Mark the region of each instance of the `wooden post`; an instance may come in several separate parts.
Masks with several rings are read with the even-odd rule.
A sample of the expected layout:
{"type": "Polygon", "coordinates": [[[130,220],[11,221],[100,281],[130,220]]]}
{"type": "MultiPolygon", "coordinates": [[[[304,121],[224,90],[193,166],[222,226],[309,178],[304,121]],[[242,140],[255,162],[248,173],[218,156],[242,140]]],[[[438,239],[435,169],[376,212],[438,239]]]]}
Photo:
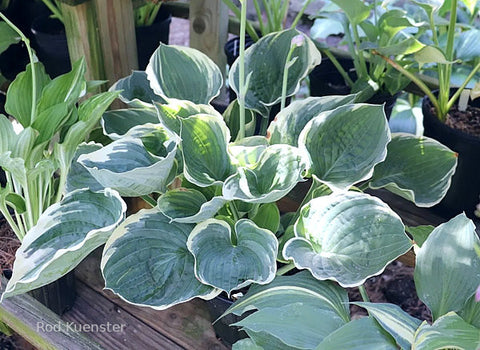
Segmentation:
{"type": "Polygon", "coordinates": [[[138,68],[133,7],[131,0],[95,0],[100,39],[102,44],[106,77],[110,85],[119,79],[131,74],[131,71],[138,68]]]}
{"type": "Polygon", "coordinates": [[[228,9],[222,0],[191,0],[189,17],[190,21],[190,46],[201,51],[211,58],[220,68],[225,78],[226,72],[226,57],[224,53],[224,46],[227,40],[228,32],[228,9]]]}

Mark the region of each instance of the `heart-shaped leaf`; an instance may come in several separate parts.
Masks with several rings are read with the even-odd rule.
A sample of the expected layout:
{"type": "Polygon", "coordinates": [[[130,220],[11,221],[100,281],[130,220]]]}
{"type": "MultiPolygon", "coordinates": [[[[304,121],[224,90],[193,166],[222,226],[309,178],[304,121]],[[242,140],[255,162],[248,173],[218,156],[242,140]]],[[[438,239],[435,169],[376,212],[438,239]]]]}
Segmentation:
{"type": "MultiPolygon", "coordinates": [[[[284,70],[292,43],[292,39],[297,36],[302,36],[303,44],[294,48],[289,61],[296,60],[288,69],[287,88],[286,93],[288,97],[295,94],[299,87],[300,81],[317,65],[321,62],[321,55],[311,40],[304,34],[294,29],[290,29],[269,34],[263,37],[246,51],[244,59],[246,75],[250,75],[248,89],[245,98],[245,107],[257,111],[267,118],[271,106],[280,101],[282,93],[282,85],[284,70]],[[268,61],[268,70],[266,64],[268,61]]],[[[229,81],[233,90],[239,95],[239,59],[232,64],[229,75],[229,81]]]]}
{"type": "Polygon", "coordinates": [[[344,105],[353,103],[355,99],[356,95],[347,95],[343,96],[332,96],[314,97],[293,101],[292,103],[277,114],[274,120],[270,125],[267,133],[270,144],[288,144],[292,146],[298,146],[298,138],[301,132],[308,122],[322,112],[328,111],[344,105]]]}
{"type": "Polygon", "coordinates": [[[308,151],[311,161],[311,172],[332,189],[344,190],[356,183],[371,177],[374,166],[385,159],[387,152],[387,145],[390,140],[390,133],[383,109],[380,105],[356,104],[339,107],[332,111],[324,112],[310,121],[305,127],[299,137],[299,147],[308,151]]]}
{"type": "Polygon", "coordinates": [[[165,129],[157,126],[152,126],[155,144],[159,149],[155,154],[148,150],[142,139],[127,136],[111,143],[103,148],[88,154],[81,155],[78,160],[102,186],[116,189],[123,196],[137,196],[149,194],[155,192],[165,192],[166,187],[171,180],[170,174],[174,166],[175,157],[178,141],[177,137],[169,134],[165,129]]]}
{"type": "Polygon", "coordinates": [[[111,138],[112,140],[116,140],[125,135],[132,128],[136,126],[151,123],[155,124],[159,122],[155,109],[151,108],[131,108],[129,109],[120,109],[107,111],[103,114],[101,122],[104,134],[111,138]]]}
{"type": "Polygon", "coordinates": [[[230,294],[234,290],[244,287],[252,283],[265,284],[270,283],[275,276],[278,245],[275,235],[270,231],[257,227],[252,221],[245,219],[236,222],[234,233],[229,224],[221,220],[209,219],[197,225],[188,238],[187,246],[195,258],[195,272],[197,277],[201,282],[223,290],[230,294]]]}
{"type": "Polygon", "coordinates": [[[368,311],[369,315],[375,318],[383,328],[393,336],[402,349],[410,349],[414,341],[415,334],[422,322],[422,321],[411,316],[404,311],[397,305],[384,303],[373,303],[357,302],[352,304],[354,304],[364,308],[368,311]]]}
{"type": "Polygon", "coordinates": [[[302,173],[306,167],[304,158],[298,148],[287,145],[274,145],[265,149],[261,155],[257,163],[249,167],[238,167],[237,173],[228,178],[223,185],[223,196],[229,200],[239,199],[246,202],[253,203],[267,203],[277,201],[288,193],[298,182],[302,180],[302,173]]]}
{"type": "Polygon", "coordinates": [[[426,321],[421,325],[416,334],[414,343],[412,348],[416,350],[447,349],[457,349],[474,350],[480,348],[480,329],[477,328],[465,322],[463,319],[453,312],[449,312],[434,322],[433,325],[429,325],[426,321]]]}
{"type": "Polygon", "coordinates": [[[227,144],[230,139],[230,133],[223,120],[219,120],[216,116],[204,115],[197,115],[182,120],[181,136],[184,162],[184,174],[187,180],[194,184],[203,187],[207,187],[214,184],[221,184],[232,172],[232,167],[227,150],[227,144]]]}
{"type": "Polygon", "coordinates": [[[150,85],[155,93],[166,99],[173,98],[183,100],[188,100],[194,103],[203,104],[208,104],[214,97],[218,95],[223,84],[223,78],[220,70],[210,58],[201,52],[195,49],[183,46],[168,45],[160,44],[152,56],[147,66],[146,71],[150,85]]]}
{"type": "Polygon", "coordinates": [[[211,218],[224,206],[227,201],[221,197],[215,197],[208,201],[206,197],[201,192],[194,189],[176,189],[169,191],[160,197],[158,201],[158,207],[160,211],[174,222],[187,223],[197,223],[211,218]]]}
{"type": "Polygon", "coordinates": [[[125,300],[136,305],[147,306],[160,310],[166,309],[173,305],[187,301],[197,297],[204,299],[213,299],[220,291],[200,283],[194,276],[194,258],[187,249],[186,245],[187,239],[194,226],[190,224],[174,223],[155,208],[147,210],[142,210],[126,219],[113,233],[105,246],[101,263],[102,273],[106,282],[106,288],[111,290],[125,300]]]}
{"type": "Polygon", "coordinates": [[[422,246],[417,251],[414,278],[418,296],[429,308],[432,312],[433,319],[436,319],[450,311],[459,311],[475,292],[480,282],[480,259],[475,251],[475,245],[480,244],[475,231],[475,224],[463,214],[461,214],[434,229],[422,246]]]}
{"type": "Polygon", "coordinates": [[[440,202],[448,190],[457,162],[457,154],[435,140],[424,137],[418,137],[407,134],[394,134],[391,141],[387,147],[387,156],[385,161],[375,166],[373,177],[369,184],[373,189],[384,188],[413,202],[419,207],[430,207],[440,202]]]}
{"type": "Polygon", "coordinates": [[[2,297],[6,298],[38,288],[56,280],[70,271],[76,266],[94,249],[106,242],[111,233],[124,217],[126,210],[126,206],[119,194],[107,188],[105,191],[95,192],[88,190],[81,190],[68,193],[62,201],[51,206],[41,215],[36,225],[28,231],[23,240],[21,246],[17,251],[12,276],[2,297]]]}
{"type": "Polygon", "coordinates": [[[296,237],[287,242],[283,250],[283,254],[286,259],[292,259],[298,268],[307,268],[312,272],[313,276],[321,280],[330,279],[337,281],[344,287],[351,287],[361,285],[366,279],[383,271],[387,264],[410,249],[412,244],[404,232],[404,226],[400,218],[384,203],[377,198],[366,194],[355,192],[348,192],[319,197],[312,200],[301,209],[300,217],[295,224],[295,233],[296,237]]]}

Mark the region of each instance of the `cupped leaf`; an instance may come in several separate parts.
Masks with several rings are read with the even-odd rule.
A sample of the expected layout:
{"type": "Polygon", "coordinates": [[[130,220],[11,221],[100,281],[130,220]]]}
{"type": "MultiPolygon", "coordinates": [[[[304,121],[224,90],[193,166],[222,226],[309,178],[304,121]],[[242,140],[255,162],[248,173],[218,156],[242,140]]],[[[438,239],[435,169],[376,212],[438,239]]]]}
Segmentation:
{"type": "Polygon", "coordinates": [[[227,144],[230,139],[230,134],[228,129],[223,121],[214,116],[206,115],[197,115],[181,120],[181,133],[184,164],[184,174],[187,180],[194,184],[203,187],[207,187],[214,184],[221,184],[232,172],[232,167],[227,150],[227,144]]]}
{"type": "Polygon", "coordinates": [[[92,142],[80,144],[75,152],[67,177],[66,186],[65,188],[66,192],[71,192],[75,190],[80,189],[86,188],[92,191],[99,191],[105,188],[99,183],[95,179],[81,163],[77,162],[78,158],[83,154],[91,153],[98,150],[102,148],[101,144],[92,142]]]}
{"type": "Polygon", "coordinates": [[[357,302],[352,304],[354,304],[364,308],[368,311],[369,315],[376,319],[376,320],[396,341],[402,349],[410,349],[414,341],[415,334],[422,322],[422,321],[411,316],[404,311],[397,305],[384,303],[373,303],[357,302]]]}
{"type": "Polygon", "coordinates": [[[351,287],[361,285],[366,279],[383,271],[387,264],[410,249],[412,244],[404,232],[404,226],[399,216],[384,203],[377,198],[366,194],[355,192],[348,192],[315,198],[301,209],[300,217],[295,224],[295,237],[286,243],[283,254],[286,259],[292,259],[298,268],[305,268],[311,271],[313,276],[321,280],[329,279],[337,281],[344,287],[351,287]]]}
{"type": "Polygon", "coordinates": [[[453,312],[449,312],[437,320],[430,326],[426,321],[421,325],[416,334],[414,343],[412,348],[416,350],[458,349],[471,350],[479,349],[480,345],[480,329],[477,328],[465,322],[463,319],[453,312]]]}
{"type": "Polygon", "coordinates": [[[475,231],[475,224],[463,214],[461,214],[434,229],[420,249],[417,250],[414,278],[418,296],[429,308],[432,312],[433,319],[436,319],[450,311],[460,311],[467,301],[475,292],[480,282],[480,259],[475,251],[475,246],[480,243],[475,231]]]}
{"type": "Polygon", "coordinates": [[[147,73],[143,71],[133,71],[132,74],[117,81],[108,91],[119,91],[120,95],[119,96],[122,101],[130,105],[139,107],[146,103],[151,104],[155,102],[163,103],[166,101],[154,92],[150,86],[150,83],[147,77],[147,73]]]}
{"type": "Polygon", "coordinates": [[[204,299],[212,299],[221,292],[199,282],[195,277],[194,270],[194,258],[187,249],[186,243],[188,236],[195,225],[172,222],[157,209],[153,208],[148,210],[142,210],[126,219],[112,234],[105,246],[101,263],[101,268],[106,284],[105,288],[111,290],[125,300],[136,305],[147,306],[159,310],[166,309],[173,305],[187,301],[197,297],[204,299]]]}
{"type": "Polygon", "coordinates": [[[158,128],[151,133],[159,137],[155,140],[155,146],[158,146],[161,152],[154,154],[149,150],[141,139],[130,137],[125,137],[114,142],[92,153],[80,155],[78,160],[102,186],[116,189],[123,196],[137,196],[149,194],[155,192],[165,192],[166,187],[171,180],[170,175],[174,164],[178,141],[176,137],[167,134],[164,129],[158,128]]]}
{"type": "Polygon", "coordinates": [[[343,106],[332,111],[324,112],[310,121],[305,127],[299,137],[299,145],[301,149],[305,149],[309,153],[311,162],[311,173],[317,176],[319,180],[327,184],[331,189],[344,190],[356,183],[371,177],[375,165],[383,161],[387,154],[387,145],[390,140],[390,133],[383,109],[381,105],[356,104],[343,106]]]}
{"type": "Polygon", "coordinates": [[[106,242],[111,233],[124,217],[126,210],[126,205],[117,193],[109,189],[98,192],[93,192],[89,190],[81,190],[72,192],[66,195],[62,201],[51,206],[41,215],[37,223],[25,236],[21,246],[17,251],[12,276],[2,297],[6,298],[38,288],[56,280],[70,271],[94,249],[106,242]]]}
{"type": "Polygon", "coordinates": [[[274,120],[270,125],[267,133],[270,144],[288,144],[292,146],[298,146],[298,138],[301,132],[308,122],[322,112],[328,111],[344,105],[354,103],[356,95],[345,95],[343,96],[334,96],[310,97],[305,99],[293,101],[292,103],[277,114],[274,120]]]}
{"type": "MultiPolygon", "coordinates": [[[[263,37],[245,52],[245,71],[249,78],[249,84],[245,99],[245,107],[257,111],[266,117],[272,105],[280,101],[282,93],[282,84],[284,72],[284,68],[287,63],[292,62],[288,70],[286,95],[290,96],[296,93],[300,82],[321,60],[321,55],[311,40],[304,34],[294,29],[291,29],[269,34],[263,37]],[[297,36],[301,36],[303,43],[299,46],[292,43],[292,39],[297,36]],[[292,51],[289,62],[286,61],[292,48],[292,51]]],[[[239,59],[232,66],[229,75],[229,81],[233,90],[239,95],[239,59]]]]}
{"type": "Polygon", "coordinates": [[[267,148],[269,146],[266,138],[262,136],[250,136],[235,142],[228,145],[228,150],[234,160],[239,166],[243,166],[247,167],[255,165],[259,160],[261,155],[267,148]]]}
{"type": "Polygon", "coordinates": [[[372,317],[366,317],[351,321],[325,338],[321,344],[315,350],[333,350],[344,349],[367,350],[377,349],[390,350],[396,350],[398,349],[393,338],[384,331],[372,317]]]}
{"type": "Polygon", "coordinates": [[[156,109],[158,118],[162,124],[170,130],[180,135],[181,120],[198,114],[209,114],[207,115],[218,117],[219,121],[223,119],[221,114],[214,109],[211,105],[202,104],[198,104],[185,100],[169,99],[168,104],[162,104],[156,103],[154,104],[156,109]]]}
{"type": "Polygon", "coordinates": [[[372,189],[384,188],[413,202],[420,207],[429,207],[439,203],[446,193],[448,189],[457,164],[457,154],[435,140],[424,137],[418,137],[407,134],[394,134],[391,141],[387,147],[387,156],[385,161],[375,166],[374,173],[369,185],[372,189]]]}
{"type": "Polygon", "coordinates": [[[230,200],[239,199],[246,202],[253,203],[267,203],[277,201],[288,193],[298,182],[302,180],[302,174],[306,167],[305,159],[302,153],[295,147],[287,145],[274,145],[265,149],[259,158],[257,163],[249,167],[239,167],[236,173],[227,179],[223,186],[223,196],[230,200]]]}
{"type": "MultiPolygon", "coordinates": [[[[228,127],[232,134],[232,139],[237,139],[238,134],[240,129],[240,106],[237,98],[234,101],[230,103],[226,109],[223,114],[224,119],[228,127]]],[[[245,136],[248,137],[255,135],[256,121],[256,116],[253,110],[245,109],[245,136]]]]}
{"type": "Polygon", "coordinates": [[[276,259],[278,248],[278,243],[274,234],[268,230],[262,229],[249,220],[243,219],[235,223],[235,229],[233,233],[229,224],[223,221],[215,219],[209,219],[197,225],[191,233],[188,239],[187,246],[195,258],[195,274],[201,282],[223,290],[230,294],[232,291],[254,283],[261,284],[268,284],[274,279],[276,271],[276,259]]]}
{"type": "Polygon", "coordinates": [[[161,44],[151,57],[146,69],[147,76],[151,87],[156,94],[166,99],[173,98],[183,100],[188,100],[195,103],[204,104],[208,104],[214,97],[218,95],[223,84],[223,78],[220,70],[210,58],[198,50],[189,47],[161,44]]]}
{"type": "Polygon", "coordinates": [[[159,122],[156,111],[152,108],[133,108],[129,109],[118,109],[105,112],[102,117],[101,122],[103,128],[104,134],[114,140],[116,140],[123,136],[133,127],[149,123],[157,123],[159,122]]]}
{"type": "Polygon", "coordinates": [[[227,201],[221,197],[213,197],[209,202],[207,199],[201,192],[194,189],[187,189],[182,188],[168,191],[158,199],[158,207],[160,211],[174,222],[187,223],[198,223],[213,217],[227,201]]]}

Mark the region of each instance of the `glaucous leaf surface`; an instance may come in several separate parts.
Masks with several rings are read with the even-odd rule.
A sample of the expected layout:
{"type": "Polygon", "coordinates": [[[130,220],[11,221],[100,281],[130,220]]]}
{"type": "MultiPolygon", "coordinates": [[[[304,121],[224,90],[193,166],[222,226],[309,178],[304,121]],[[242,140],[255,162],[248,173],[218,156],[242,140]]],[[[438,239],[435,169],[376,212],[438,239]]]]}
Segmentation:
{"type": "Polygon", "coordinates": [[[475,225],[464,214],[460,214],[446,223],[440,225],[433,230],[416,254],[416,263],[414,278],[418,297],[430,308],[434,320],[450,311],[460,311],[467,301],[475,292],[480,283],[480,259],[476,253],[474,246],[480,244],[479,240],[475,232],[475,225]]]}
{"type": "Polygon", "coordinates": [[[81,190],[68,193],[63,200],[49,207],[40,217],[36,225],[28,231],[23,240],[21,246],[17,251],[14,265],[12,278],[10,279],[2,298],[10,297],[19,294],[38,288],[54,281],[69,272],[76,266],[93,250],[106,242],[111,233],[124,217],[127,207],[117,192],[107,189],[99,192],[93,192],[89,190],[81,190]]]}
{"type": "Polygon", "coordinates": [[[315,350],[335,350],[344,349],[367,350],[377,349],[388,350],[398,350],[397,346],[393,338],[380,327],[373,317],[364,317],[359,319],[353,320],[329,335],[322,342],[315,350]]]}
{"type": "Polygon", "coordinates": [[[255,344],[255,343],[252,339],[246,338],[247,339],[242,339],[234,343],[232,347],[232,350],[264,350],[263,347],[261,347],[255,344]]]}
{"type": "MultiPolygon", "coordinates": [[[[245,106],[249,109],[255,110],[265,117],[268,116],[271,106],[280,101],[282,93],[282,84],[285,64],[287,63],[288,54],[292,45],[292,39],[297,36],[301,36],[303,43],[293,49],[290,60],[295,60],[288,70],[287,87],[286,94],[291,97],[299,88],[300,81],[317,65],[321,62],[321,55],[311,40],[304,34],[294,29],[290,29],[279,32],[272,33],[262,37],[259,41],[250,47],[245,53],[245,71],[249,81],[248,89],[245,98],[245,106]]],[[[239,60],[232,64],[229,75],[229,81],[233,90],[239,95],[239,60]]]]}
{"type": "Polygon", "coordinates": [[[208,104],[212,99],[218,95],[223,84],[223,78],[220,70],[210,58],[201,52],[195,49],[183,46],[169,45],[165,45],[161,43],[154,53],[151,57],[146,69],[147,76],[154,93],[167,100],[171,98],[183,100],[188,100],[194,103],[203,104],[208,104]]]}
{"type": "Polygon", "coordinates": [[[473,60],[479,56],[480,56],[480,49],[478,43],[480,39],[480,30],[478,29],[472,28],[460,33],[459,33],[454,42],[455,48],[455,58],[459,59],[464,62],[473,60]]]}
{"type": "Polygon", "coordinates": [[[125,103],[130,105],[139,107],[143,105],[143,103],[153,104],[155,102],[163,103],[166,101],[154,92],[150,86],[150,82],[147,77],[147,73],[143,71],[133,71],[132,74],[117,81],[109,90],[112,91],[121,91],[119,98],[125,103]]]}
{"type": "Polygon", "coordinates": [[[105,188],[99,183],[95,179],[81,163],[77,162],[79,155],[91,153],[98,150],[102,148],[102,145],[94,142],[90,142],[88,143],[84,143],[79,145],[75,152],[67,177],[65,192],[71,192],[78,189],[86,188],[92,191],[99,191],[105,188]]]}
{"type": "Polygon", "coordinates": [[[235,230],[233,231],[229,224],[224,221],[213,219],[209,219],[197,225],[190,234],[187,243],[188,248],[195,258],[195,274],[201,282],[223,290],[229,294],[234,290],[239,289],[252,283],[263,284],[270,283],[276,275],[276,259],[278,248],[278,243],[274,234],[268,230],[260,228],[248,219],[241,219],[235,223],[235,230]]]}
{"type": "Polygon", "coordinates": [[[334,280],[344,287],[352,287],[360,285],[368,278],[382,272],[386,265],[410,249],[412,244],[404,232],[404,226],[399,216],[379,199],[366,194],[355,192],[347,192],[314,198],[301,209],[300,216],[295,225],[295,237],[286,243],[283,252],[285,259],[293,259],[297,268],[310,270],[314,277],[321,280],[329,279],[334,280]]]}
{"type": "Polygon", "coordinates": [[[354,304],[364,308],[368,311],[369,315],[376,319],[376,320],[396,341],[402,349],[411,349],[414,340],[415,334],[422,322],[422,321],[411,316],[400,308],[399,306],[393,304],[381,303],[375,303],[355,302],[354,304]]]}
{"type": "Polygon", "coordinates": [[[127,136],[115,141],[99,150],[79,156],[78,160],[102,186],[116,189],[123,196],[137,196],[149,194],[155,192],[165,192],[167,184],[171,181],[170,174],[174,165],[178,141],[177,136],[169,135],[162,127],[152,126],[153,141],[156,148],[154,154],[152,145],[150,150],[142,139],[127,136]]]}
{"type": "Polygon", "coordinates": [[[160,310],[166,309],[173,305],[187,301],[197,297],[204,299],[212,299],[221,292],[209,286],[202,284],[195,278],[194,269],[194,258],[188,250],[186,245],[187,239],[195,225],[172,222],[157,209],[140,210],[142,211],[128,217],[112,234],[105,246],[101,263],[102,273],[106,282],[106,288],[111,290],[127,302],[160,310]]]}
{"type": "Polygon", "coordinates": [[[383,161],[387,154],[387,145],[390,140],[390,134],[387,121],[382,106],[378,105],[356,104],[339,107],[331,111],[323,112],[318,116],[309,121],[299,136],[299,147],[303,150],[307,151],[310,157],[310,172],[316,176],[333,190],[345,190],[354,184],[371,177],[375,165],[383,161]]]}
{"type": "Polygon", "coordinates": [[[418,137],[407,134],[393,134],[392,139],[387,147],[387,156],[385,161],[376,165],[369,186],[374,189],[384,188],[404,198],[413,202],[420,207],[430,207],[440,202],[445,195],[448,189],[457,164],[457,154],[437,141],[426,137],[418,137]]]}
{"type": "Polygon", "coordinates": [[[238,167],[237,172],[226,180],[223,185],[223,195],[226,199],[231,200],[237,199],[251,203],[267,203],[277,201],[288,193],[297,183],[303,179],[302,174],[306,168],[306,163],[305,158],[298,148],[287,145],[272,145],[264,150],[259,157],[258,162],[250,166],[238,167]]]}
{"type": "Polygon", "coordinates": [[[184,165],[184,175],[189,182],[202,187],[207,187],[214,184],[220,184],[224,181],[231,175],[233,171],[230,159],[227,150],[227,144],[230,139],[230,133],[223,120],[219,120],[216,116],[204,115],[197,115],[181,120],[181,134],[184,165]]]}
{"type": "Polygon", "coordinates": [[[194,189],[188,189],[182,188],[180,189],[174,189],[167,192],[158,199],[158,207],[160,211],[174,222],[189,223],[198,223],[211,218],[224,206],[227,201],[221,197],[214,197],[209,201],[201,192],[194,189]]]}
{"type": "Polygon", "coordinates": [[[270,144],[288,144],[292,146],[298,146],[298,138],[302,130],[310,120],[316,117],[322,112],[328,111],[344,105],[353,103],[355,99],[355,95],[344,95],[340,96],[333,96],[311,97],[304,99],[294,101],[289,105],[277,114],[273,122],[271,122],[267,133],[270,144]]]}
{"type": "Polygon", "coordinates": [[[101,122],[104,134],[111,138],[112,140],[116,140],[125,135],[132,128],[139,125],[150,123],[154,124],[159,122],[156,111],[152,108],[131,108],[127,109],[123,109],[111,110],[104,113],[102,117],[101,122]]]}
{"type": "Polygon", "coordinates": [[[480,329],[477,328],[467,323],[454,312],[449,312],[438,319],[430,326],[425,320],[418,330],[415,336],[415,340],[412,347],[416,350],[449,349],[476,350],[480,347],[480,329]]]}

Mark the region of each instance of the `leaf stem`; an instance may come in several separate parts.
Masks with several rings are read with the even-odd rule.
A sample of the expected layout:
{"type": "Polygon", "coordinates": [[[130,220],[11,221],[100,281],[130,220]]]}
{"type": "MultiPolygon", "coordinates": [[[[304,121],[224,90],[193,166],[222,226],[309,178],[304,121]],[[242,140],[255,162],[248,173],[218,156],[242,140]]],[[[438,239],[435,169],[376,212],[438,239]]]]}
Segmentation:
{"type": "Polygon", "coordinates": [[[153,207],[156,207],[157,203],[157,201],[150,196],[148,195],[142,195],[141,198],[147,203],[153,207]]]}
{"type": "Polygon", "coordinates": [[[245,39],[246,23],[247,5],[246,0],[240,0],[241,8],[240,31],[240,39],[239,62],[239,92],[238,101],[240,109],[239,114],[240,119],[239,122],[239,127],[238,140],[244,139],[245,135],[245,97],[246,93],[245,80],[245,61],[244,57],[245,51],[245,39]]]}
{"type": "Polygon", "coordinates": [[[298,13],[297,14],[295,18],[290,27],[291,28],[295,28],[303,15],[306,9],[312,0],[309,0],[305,1],[302,7],[298,13]]]}
{"type": "Polygon", "coordinates": [[[281,276],[294,269],[295,269],[295,266],[293,262],[292,262],[288,264],[281,267],[282,268],[277,269],[277,273],[276,274],[277,276],[281,276]]]}
{"type": "Polygon", "coordinates": [[[457,90],[453,96],[452,96],[448,102],[447,107],[447,111],[451,109],[453,105],[459,97],[462,92],[470,81],[479,70],[480,68],[480,62],[479,62],[470,73],[462,84],[457,90]]]}
{"type": "Polygon", "coordinates": [[[320,51],[325,54],[330,60],[341,75],[350,87],[354,85],[353,81],[334,55],[328,50],[324,49],[320,51]]]}
{"type": "Polygon", "coordinates": [[[359,291],[362,298],[364,302],[370,302],[370,300],[364,285],[359,285],[361,286],[358,286],[359,291]]]}

